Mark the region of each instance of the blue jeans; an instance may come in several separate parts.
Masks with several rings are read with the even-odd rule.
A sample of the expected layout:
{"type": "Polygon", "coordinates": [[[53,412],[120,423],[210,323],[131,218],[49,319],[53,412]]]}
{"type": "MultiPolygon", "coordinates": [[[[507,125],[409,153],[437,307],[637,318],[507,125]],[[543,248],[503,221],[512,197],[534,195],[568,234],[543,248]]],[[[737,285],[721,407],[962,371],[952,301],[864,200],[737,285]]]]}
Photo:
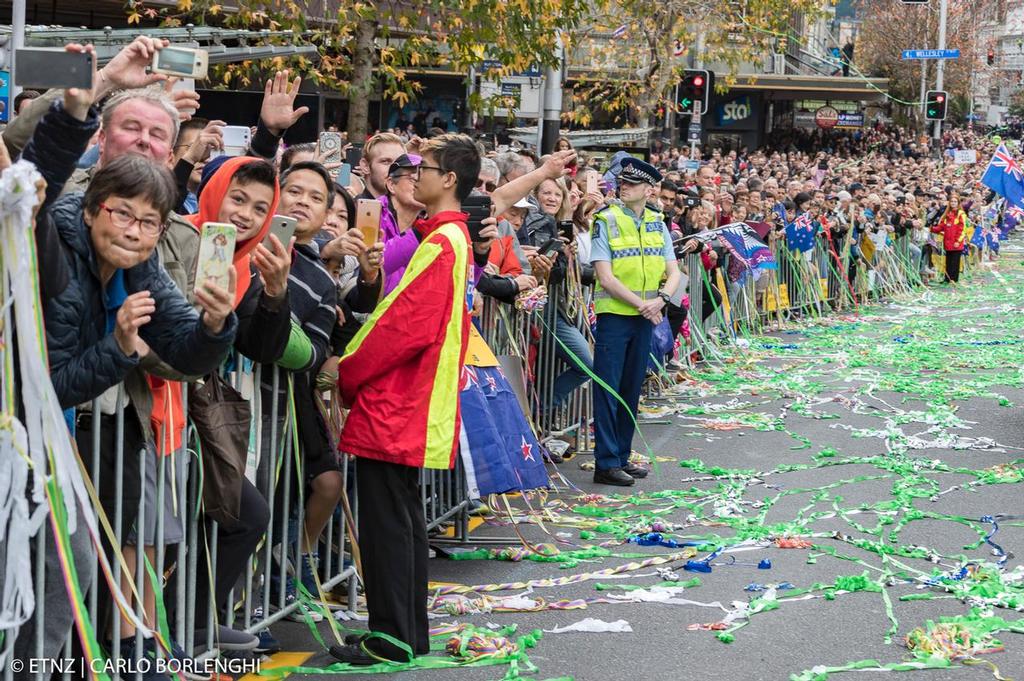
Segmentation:
{"type": "Polygon", "coordinates": [[[625,467],[628,463],[635,431],[635,419],[647,366],[654,326],[644,317],[604,313],[598,315],[595,337],[595,356],[594,373],[621,398],[625,406],[612,394],[597,385],[594,391],[595,457],[596,469],[603,470],[625,467]]]}
{"type": "Polygon", "coordinates": [[[592,370],[594,363],[589,345],[579,329],[567,321],[562,314],[557,314],[555,328],[556,337],[560,342],[555,343],[557,356],[570,367],[564,371],[555,379],[552,398],[553,406],[557,407],[564,403],[575,389],[584,384],[589,378],[588,374],[578,365],[577,360],[585,365],[587,369],[592,370]],[[574,360],[562,346],[563,344],[578,358],[574,360]]]}

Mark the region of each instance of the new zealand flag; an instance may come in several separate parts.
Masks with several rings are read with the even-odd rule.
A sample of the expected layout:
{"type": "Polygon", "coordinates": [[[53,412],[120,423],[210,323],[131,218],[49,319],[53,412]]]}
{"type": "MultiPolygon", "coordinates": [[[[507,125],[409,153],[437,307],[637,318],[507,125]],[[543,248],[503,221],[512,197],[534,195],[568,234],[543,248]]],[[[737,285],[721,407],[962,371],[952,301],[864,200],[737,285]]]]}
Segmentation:
{"type": "Polygon", "coordinates": [[[549,481],[543,458],[542,447],[533,432],[506,377],[500,367],[479,367],[467,365],[464,370],[466,375],[460,398],[461,413],[460,452],[466,469],[467,483],[472,497],[483,497],[495,493],[529,490],[548,486],[549,481]]]}

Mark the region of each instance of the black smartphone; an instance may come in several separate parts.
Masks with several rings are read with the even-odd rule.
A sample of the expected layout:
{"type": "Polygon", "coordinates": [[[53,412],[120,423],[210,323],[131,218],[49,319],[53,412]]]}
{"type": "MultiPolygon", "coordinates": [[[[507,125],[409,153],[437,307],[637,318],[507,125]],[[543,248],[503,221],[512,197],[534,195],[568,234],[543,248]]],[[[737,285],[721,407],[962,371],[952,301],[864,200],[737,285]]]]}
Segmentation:
{"type": "Polygon", "coordinates": [[[472,242],[478,242],[483,241],[480,237],[480,233],[483,228],[483,221],[487,218],[491,216],[492,205],[490,196],[473,194],[469,196],[462,204],[462,211],[468,214],[467,227],[472,242]]]}
{"type": "Polygon", "coordinates": [[[572,220],[562,220],[558,222],[559,234],[569,242],[571,243],[575,238],[575,228],[572,220]]]}
{"type": "Polygon", "coordinates": [[[353,144],[346,150],[344,162],[350,166],[350,168],[355,168],[358,166],[362,153],[362,145],[353,144]]]}
{"type": "Polygon", "coordinates": [[[692,208],[696,207],[700,204],[700,200],[698,197],[688,196],[684,199],[684,204],[686,208],[692,208]]]}
{"type": "Polygon", "coordinates": [[[560,239],[555,238],[548,241],[539,248],[538,253],[552,259],[562,252],[564,244],[560,239]]]}
{"type": "Polygon", "coordinates": [[[87,52],[68,52],[61,48],[24,48],[16,50],[14,81],[16,85],[32,88],[71,88],[92,89],[95,71],[94,55],[87,52]]]}
{"type": "Polygon", "coordinates": [[[906,201],[905,196],[897,196],[895,200],[895,204],[898,205],[904,205],[906,201]]]}

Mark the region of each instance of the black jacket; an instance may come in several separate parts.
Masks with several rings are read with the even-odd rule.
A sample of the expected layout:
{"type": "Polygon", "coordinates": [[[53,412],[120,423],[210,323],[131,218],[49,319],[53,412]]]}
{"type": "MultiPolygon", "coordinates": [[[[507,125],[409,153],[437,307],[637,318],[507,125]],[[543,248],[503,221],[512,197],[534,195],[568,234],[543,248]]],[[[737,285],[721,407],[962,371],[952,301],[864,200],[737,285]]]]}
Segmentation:
{"type": "MultiPolygon", "coordinates": [[[[43,219],[52,220],[58,232],[69,272],[69,284],[61,294],[44,302],[44,317],[52,381],[62,407],[68,408],[93,399],[123,380],[139,360],[137,353],[129,356],[122,352],[108,326],[103,287],[89,229],[84,222],[82,213],[83,195],[76,193],[59,198],[43,219]]],[[[231,347],[238,326],[234,313],[229,316],[221,333],[213,337],[203,325],[198,313],[190,306],[162,267],[155,249],[149,259],[123,272],[126,294],[147,290],[156,302],[156,310],[151,321],[140,329],[140,337],[174,369],[184,374],[203,375],[215,369],[231,347]]]]}
{"type": "MultiPolygon", "coordinates": [[[[44,215],[63,190],[64,185],[76,169],[76,164],[99,125],[98,111],[93,106],[85,121],[79,121],[66,112],[61,101],[55,101],[35,128],[23,152],[23,159],[34,164],[47,183],[44,201],[37,213],[44,215]]],[[[37,254],[40,274],[40,291],[43,301],[56,296],[66,288],[69,277],[58,235],[52,221],[39,219],[35,230],[37,254]]]]}

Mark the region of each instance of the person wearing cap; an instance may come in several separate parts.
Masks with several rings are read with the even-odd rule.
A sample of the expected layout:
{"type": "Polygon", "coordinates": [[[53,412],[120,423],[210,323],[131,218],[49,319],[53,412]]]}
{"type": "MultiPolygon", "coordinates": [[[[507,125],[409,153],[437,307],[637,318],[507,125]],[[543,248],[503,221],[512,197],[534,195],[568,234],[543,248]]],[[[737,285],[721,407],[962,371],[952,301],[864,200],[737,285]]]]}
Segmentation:
{"type": "Polygon", "coordinates": [[[618,177],[619,199],[596,214],[593,224],[591,258],[597,277],[594,306],[597,317],[595,336],[594,371],[602,388],[594,390],[595,456],[594,483],[628,486],[647,474],[646,469],[630,462],[637,407],[645,375],[654,326],[661,322],[664,309],[677,287],[680,277],[669,233],[662,214],[645,206],[647,194],[663,178],[653,166],[636,158],[628,157],[622,160],[622,169],[618,177]]]}
{"type": "Polygon", "coordinates": [[[410,259],[420,242],[419,237],[410,230],[416,220],[422,217],[423,205],[414,198],[416,171],[422,160],[420,156],[413,154],[401,154],[390,164],[384,183],[384,192],[376,199],[382,204],[381,219],[381,239],[386,246],[383,267],[385,275],[385,294],[395,287],[400,280],[410,259]]]}

